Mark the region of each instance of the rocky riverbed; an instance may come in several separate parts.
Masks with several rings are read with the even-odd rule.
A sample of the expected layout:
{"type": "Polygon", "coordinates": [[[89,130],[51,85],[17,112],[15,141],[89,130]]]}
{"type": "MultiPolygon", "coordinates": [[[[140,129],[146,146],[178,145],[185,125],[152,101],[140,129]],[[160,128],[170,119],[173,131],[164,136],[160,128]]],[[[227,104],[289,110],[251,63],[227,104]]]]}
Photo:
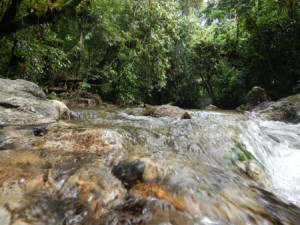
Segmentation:
{"type": "MultiPolygon", "coordinates": [[[[38,86],[18,80],[10,82],[20,84],[19,90],[23,93],[16,94],[16,88],[6,89],[0,100],[1,113],[0,125],[0,225],[61,224],[179,224],[300,224],[300,203],[297,199],[297,187],[291,190],[284,183],[293,187],[292,181],[300,178],[298,171],[289,170],[291,179],[281,178],[282,182],[273,173],[276,168],[270,167],[269,159],[275,159],[276,146],[286,146],[295,156],[300,147],[298,125],[280,122],[275,126],[290,129],[294,137],[288,133],[284,137],[252,114],[229,111],[206,111],[192,110],[186,111],[168,106],[158,108],[129,108],[125,109],[112,106],[86,110],[73,109],[77,118],[69,120],[70,112],[63,104],[47,100],[38,86]],[[44,110],[39,110],[43,103],[49,107],[44,110]],[[26,100],[14,101],[19,98],[25,98],[26,100]],[[288,194],[292,199],[285,198],[288,194]]],[[[283,161],[288,169],[289,161],[283,161]]]]}

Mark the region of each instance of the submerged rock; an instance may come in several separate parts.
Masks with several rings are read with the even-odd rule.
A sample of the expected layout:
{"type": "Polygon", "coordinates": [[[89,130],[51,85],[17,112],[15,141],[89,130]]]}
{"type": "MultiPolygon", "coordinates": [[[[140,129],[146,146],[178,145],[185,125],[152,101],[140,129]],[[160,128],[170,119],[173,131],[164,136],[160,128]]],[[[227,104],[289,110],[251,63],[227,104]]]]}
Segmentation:
{"type": "Polygon", "coordinates": [[[41,149],[52,149],[64,151],[69,152],[82,152],[97,153],[107,151],[119,151],[123,149],[122,143],[123,139],[121,135],[113,131],[108,129],[90,128],[83,126],[73,124],[69,124],[64,122],[57,122],[59,123],[50,124],[45,131],[47,135],[33,141],[33,147],[41,149]]]}
{"type": "Polygon", "coordinates": [[[54,100],[47,100],[45,95],[41,88],[31,82],[23,80],[18,80],[0,79],[0,124],[9,125],[34,124],[49,123],[54,122],[60,119],[69,119],[69,111],[67,107],[62,103],[58,101],[54,100]]]}
{"type": "Polygon", "coordinates": [[[236,166],[248,176],[259,184],[261,187],[266,188],[269,190],[274,187],[273,186],[269,176],[266,172],[263,167],[258,161],[254,160],[247,160],[243,161],[237,161],[235,164],[236,166]]]}
{"type": "MultiPolygon", "coordinates": [[[[29,142],[26,146],[20,144],[8,134],[4,135],[10,139],[14,145],[23,148],[19,150],[11,149],[7,146],[6,150],[0,152],[0,214],[3,224],[54,224],[89,224],[90,218],[98,220],[105,215],[110,209],[122,204],[125,200],[127,191],[121,182],[112,174],[111,169],[113,165],[117,164],[123,153],[122,140],[120,135],[108,129],[90,128],[61,122],[56,124],[51,124],[44,130],[44,134],[35,136],[31,130],[27,130],[21,142],[29,142]]],[[[3,132],[11,132],[14,127],[11,127],[3,132]]]]}
{"type": "Polygon", "coordinates": [[[130,162],[122,161],[124,162],[121,162],[117,165],[113,167],[112,172],[119,180],[121,180],[123,184],[127,189],[131,189],[137,182],[141,181],[143,176],[145,165],[142,161],[138,161],[130,162]]]}

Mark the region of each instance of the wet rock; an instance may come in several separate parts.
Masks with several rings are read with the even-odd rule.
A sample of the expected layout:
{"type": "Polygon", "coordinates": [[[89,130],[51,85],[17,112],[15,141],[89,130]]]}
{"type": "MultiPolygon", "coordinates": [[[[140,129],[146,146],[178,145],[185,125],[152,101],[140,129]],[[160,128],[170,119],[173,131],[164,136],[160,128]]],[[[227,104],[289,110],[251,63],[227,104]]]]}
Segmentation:
{"type": "Polygon", "coordinates": [[[95,107],[97,106],[95,102],[91,99],[83,98],[73,98],[68,100],[68,106],[71,107],[77,107],[82,108],[91,107],[95,107]]]}
{"type": "Polygon", "coordinates": [[[124,204],[117,207],[116,207],[115,211],[111,212],[110,212],[101,220],[97,222],[100,224],[142,224],[150,221],[152,217],[152,215],[149,209],[149,202],[143,199],[142,200],[135,198],[128,198],[124,204]]]}
{"type": "Polygon", "coordinates": [[[60,195],[67,197],[75,197],[88,206],[90,210],[101,210],[102,207],[107,208],[111,208],[123,203],[123,201],[126,195],[126,190],[123,186],[121,182],[113,176],[112,176],[110,168],[106,167],[102,165],[97,167],[95,164],[91,164],[95,166],[85,166],[76,171],[75,173],[67,178],[61,190],[60,188],[60,195]]]}
{"type": "Polygon", "coordinates": [[[212,110],[216,110],[219,108],[217,106],[213,105],[211,105],[211,104],[207,106],[203,109],[205,110],[214,111],[212,110]]]}
{"type": "Polygon", "coordinates": [[[289,96],[285,98],[279,100],[278,102],[287,102],[291,103],[295,106],[297,110],[297,113],[300,117],[300,94],[295,95],[289,96]]]}
{"type": "Polygon", "coordinates": [[[73,120],[78,121],[82,121],[83,120],[82,115],[82,113],[73,111],[70,111],[70,119],[73,120]]]}
{"type": "Polygon", "coordinates": [[[255,86],[251,90],[247,95],[243,104],[237,108],[237,110],[242,111],[247,111],[251,110],[257,105],[267,100],[267,97],[266,92],[263,88],[255,86]]]}
{"type": "Polygon", "coordinates": [[[122,161],[124,162],[121,162],[117,165],[113,167],[112,172],[119,180],[121,180],[126,189],[131,189],[137,182],[142,180],[142,178],[144,171],[145,166],[143,162],[139,161],[131,162],[122,161]]]}
{"type": "Polygon", "coordinates": [[[59,122],[54,124],[49,125],[46,130],[47,135],[44,136],[38,139],[33,142],[33,146],[36,148],[45,148],[66,151],[73,152],[82,151],[91,153],[111,151],[122,151],[122,137],[117,133],[111,130],[107,129],[87,128],[88,127],[72,124],[68,124],[64,122],[59,122]]]}
{"type": "Polygon", "coordinates": [[[9,211],[4,207],[0,207],[0,224],[3,225],[10,225],[11,223],[10,224],[11,220],[11,215],[9,211]]]}
{"type": "Polygon", "coordinates": [[[155,107],[155,109],[153,111],[152,116],[157,117],[170,117],[176,119],[190,119],[191,117],[186,111],[176,106],[167,105],[163,105],[161,106],[155,107]]]}
{"type": "Polygon", "coordinates": [[[299,209],[296,207],[288,203],[281,202],[271,193],[262,189],[257,188],[249,186],[247,190],[239,189],[233,189],[229,188],[222,191],[224,192],[219,196],[221,201],[221,199],[231,199],[232,202],[234,202],[235,206],[229,208],[225,207],[222,202],[215,204],[219,206],[216,211],[222,210],[224,215],[218,214],[225,220],[235,224],[245,224],[247,220],[251,224],[297,224],[300,218],[299,209]],[[261,197],[261,201],[252,201],[255,195],[259,195],[261,197]],[[287,214],[291,215],[289,217],[283,216],[287,214]]]}
{"type": "Polygon", "coordinates": [[[35,136],[44,136],[46,131],[44,130],[46,129],[38,129],[40,128],[36,129],[33,131],[35,136]]]}
{"type": "Polygon", "coordinates": [[[50,100],[51,104],[55,106],[59,113],[59,117],[62,119],[66,120],[70,120],[70,111],[66,105],[62,102],[57,100],[50,100]]]}
{"type": "Polygon", "coordinates": [[[34,84],[34,83],[23,80],[18,80],[0,79],[0,124],[8,125],[33,124],[47,123],[54,122],[62,118],[68,119],[68,110],[66,106],[62,103],[58,101],[51,101],[46,99],[46,97],[41,88],[34,84]]]}
{"type": "Polygon", "coordinates": [[[70,107],[77,108],[85,108],[87,107],[92,108],[96,107],[101,106],[102,102],[102,101],[99,95],[98,94],[94,94],[87,92],[82,92],[78,94],[80,95],[75,97],[73,96],[66,96],[68,99],[68,103],[66,104],[70,107]]]}
{"type": "Polygon", "coordinates": [[[190,119],[191,117],[185,110],[180,108],[176,106],[168,105],[154,106],[146,104],[146,106],[145,107],[135,108],[130,108],[124,111],[127,113],[127,114],[137,116],[150,116],[159,118],[162,117],[169,117],[175,119],[190,119]]]}
{"type": "Polygon", "coordinates": [[[37,136],[43,136],[46,132],[46,130],[47,126],[51,123],[46,123],[42,124],[30,124],[17,126],[15,127],[17,131],[22,130],[30,130],[28,131],[32,130],[34,135],[37,136]]]}
{"type": "Polygon", "coordinates": [[[142,182],[151,183],[155,183],[161,174],[163,169],[159,167],[156,163],[151,160],[147,158],[142,158],[134,160],[129,160],[121,161],[118,165],[114,166],[112,171],[115,176],[122,181],[122,182],[127,189],[131,189],[135,184],[142,182]]]}
{"type": "Polygon", "coordinates": [[[244,161],[237,161],[235,164],[237,167],[252,179],[258,183],[261,187],[266,188],[270,190],[273,186],[269,176],[266,172],[263,167],[258,161],[254,160],[246,160],[244,161]]]}
{"type": "Polygon", "coordinates": [[[300,94],[296,95],[295,95],[284,98],[276,102],[264,102],[260,104],[253,108],[253,112],[259,117],[262,119],[267,120],[281,121],[285,122],[296,123],[300,122],[300,94]]]}
{"type": "Polygon", "coordinates": [[[88,213],[88,208],[81,203],[75,198],[57,199],[57,197],[48,193],[40,192],[27,194],[31,199],[31,203],[19,209],[14,211],[14,224],[24,224],[21,222],[26,221],[30,224],[41,224],[50,225],[65,224],[72,225],[70,224],[78,225],[82,223],[88,213]]]}
{"type": "Polygon", "coordinates": [[[103,217],[107,210],[123,204],[126,194],[126,190],[120,181],[112,175],[111,168],[104,165],[105,159],[91,155],[92,160],[82,160],[89,155],[68,154],[58,151],[52,151],[41,154],[37,151],[8,151],[1,153],[0,163],[0,217],[5,223],[14,224],[51,224],[90,224],[85,223],[86,219],[96,217],[103,217]],[[14,152],[14,157],[10,157],[14,152]]]}
{"type": "MultiPolygon", "coordinates": [[[[182,225],[205,224],[201,222],[201,217],[195,218],[188,214],[183,212],[178,211],[171,205],[163,200],[156,199],[151,197],[145,198],[138,198],[130,197],[124,204],[117,207],[115,211],[110,213],[102,220],[97,222],[100,224],[149,224],[155,225],[159,224],[163,225],[164,224],[182,225]]],[[[212,222],[217,222],[216,220],[212,222]]]]}
{"type": "Polygon", "coordinates": [[[153,161],[145,159],[142,159],[143,163],[145,164],[143,173],[142,178],[143,182],[151,183],[155,183],[159,177],[160,173],[161,172],[159,167],[153,161]]]}
{"type": "Polygon", "coordinates": [[[254,108],[253,110],[257,116],[261,118],[262,119],[267,120],[280,121],[287,122],[296,123],[300,121],[300,115],[298,114],[298,110],[296,106],[293,103],[285,101],[278,101],[280,102],[271,103],[266,107],[259,106],[254,108]]]}
{"type": "Polygon", "coordinates": [[[153,113],[154,109],[154,107],[149,106],[147,107],[143,107],[133,108],[129,108],[125,110],[126,113],[130,115],[139,116],[149,116],[153,113]]]}
{"type": "Polygon", "coordinates": [[[182,199],[174,197],[174,196],[161,186],[158,185],[154,183],[139,183],[141,184],[137,184],[130,190],[131,194],[132,195],[136,195],[145,197],[149,197],[149,196],[164,200],[175,207],[177,210],[182,211],[186,211],[187,209],[186,205],[185,204],[182,200],[182,199]]]}
{"type": "Polygon", "coordinates": [[[2,140],[4,141],[0,141],[0,150],[5,150],[14,148],[14,144],[10,141],[8,140],[2,140]]]}
{"type": "Polygon", "coordinates": [[[31,146],[32,141],[36,136],[40,136],[43,135],[48,124],[40,124],[38,125],[31,125],[9,126],[4,126],[1,131],[0,134],[0,148],[2,148],[2,150],[13,149],[22,149],[31,146]]]}
{"type": "Polygon", "coordinates": [[[263,102],[254,107],[254,108],[251,110],[255,112],[256,110],[256,112],[264,110],[272,106],[275,102],[273,101],[267,101],[263,102]]]}
{"type": "Polygon", "coordinates": [[[61,122],[47,126],[28,125],[24,126],[3,127],[2,133],[11,140],[13,135],[17,138],[16,132],[23,132],[31,144],[24,146],[14,142],[21,150],[11,149],[1,152],[0,163],[0,218],[3,218],[3,224],[61,224],[92,224],[88,221],[97,221],[118,205],[122,205],[127,193],[122,183],[111,172],[111,165],[118,164],[119,159],[122,155],[122,147],[121,136],[111,130],[96,128],[90,128],[61,122]],[[43,131],[43,135],[34,135],[32,130],[39,133],[43,131]],[[9,131],[13,134],[5,134],[9,131]]]}

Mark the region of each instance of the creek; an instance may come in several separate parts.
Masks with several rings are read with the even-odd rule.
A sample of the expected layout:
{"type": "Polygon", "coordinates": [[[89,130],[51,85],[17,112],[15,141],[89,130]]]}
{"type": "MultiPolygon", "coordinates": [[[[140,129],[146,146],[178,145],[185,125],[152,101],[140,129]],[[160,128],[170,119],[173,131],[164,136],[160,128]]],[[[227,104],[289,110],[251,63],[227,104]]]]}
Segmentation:
{"type": "MultiPolygon", "coordinates": [[[[192,119],[177,120],[166,117],[158,118],[143,116],[143,108],[130,108],[124,109],[112,107],[106,109],[88,110],[76,109],[77,119],[53,128],[38,137],[34,136],[26,129],[2,128],[2,139],[9,140],[17,149],[1,151],[6,161],[10,158],[24,157],[24,150],[37,162],[34,171],[37,177],[40,171],[44,178],[46,172],[48,177],[39,188],[26,188],[35,199],[48,199],[32,210],[32,205],[38,201],[26,200],[23,206],[9,207],[16,214],[8,218],[18,218],[25,224],[206,224],[300,224],[300,124],[289,124],[281,122],[263,121],[251,114],[247,115],[233,111],[209,111],[189,110],[192,119]],[[80,137],[80,151],[75,151],[75,144],[70,140],[75,137],[74,132],[85,132],[90,129],[103,132],[87,138],[80,137]],[[94,145],[100,136],[104,139],[105,145],[104,151],[100,153],[94,145]],[[86,188],[83,195],[81,185],[86,173],[89,173],[86,180],[93,188],[86,188]],[[53,212],[41,217],[37,210],[53,212]],[[26,143],[17,140],[27,135],[26,143]],[[50,182],[50,170],[56,174],[50,182]],[[70,129],[72,134],[63,139],[70,129]],[[87,139],[92,142],[82,144],[87,139]],[[40,158],[48,159],[42,162],[40,158]],[[93,171],[93,177],[88,171],[93,171]],[[60,146],[54,142],[61,142],[60,146]],[[73,178],[78,172],[78,177],[73,178]],[[60,212],[56,211],[60,207],[60,212]]],[[[32,170],[22,163],[22,167],[27,172],[32,170]]]]}
{"type": "Polygon", "coordinates": [[[251,125],[242,136],[242,140],[248,150],[250,150],[263,165],[270,174],[274,188],[272,191],[282,198],[290,201],[299,206],[300,206],[300,151],[300,124],[291,124],[275,121],[265,121],[255,118],[255,115],[252,115],[251,125]]]}

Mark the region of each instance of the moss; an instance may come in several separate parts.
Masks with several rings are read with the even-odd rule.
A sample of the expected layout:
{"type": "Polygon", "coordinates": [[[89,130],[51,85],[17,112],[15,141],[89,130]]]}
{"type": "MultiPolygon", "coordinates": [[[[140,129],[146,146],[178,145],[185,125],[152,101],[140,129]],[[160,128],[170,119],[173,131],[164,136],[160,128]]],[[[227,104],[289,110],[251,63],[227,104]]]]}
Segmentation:
{"type": "Polygon", "coordinates": [[[253,160],[254,159],[255,161],[255,157],[242,145],[238,143],[237,143],[230,149],[228,155],[227,154],[226,159],[230,161],[233,164],[237,161],[253,160]]]}

